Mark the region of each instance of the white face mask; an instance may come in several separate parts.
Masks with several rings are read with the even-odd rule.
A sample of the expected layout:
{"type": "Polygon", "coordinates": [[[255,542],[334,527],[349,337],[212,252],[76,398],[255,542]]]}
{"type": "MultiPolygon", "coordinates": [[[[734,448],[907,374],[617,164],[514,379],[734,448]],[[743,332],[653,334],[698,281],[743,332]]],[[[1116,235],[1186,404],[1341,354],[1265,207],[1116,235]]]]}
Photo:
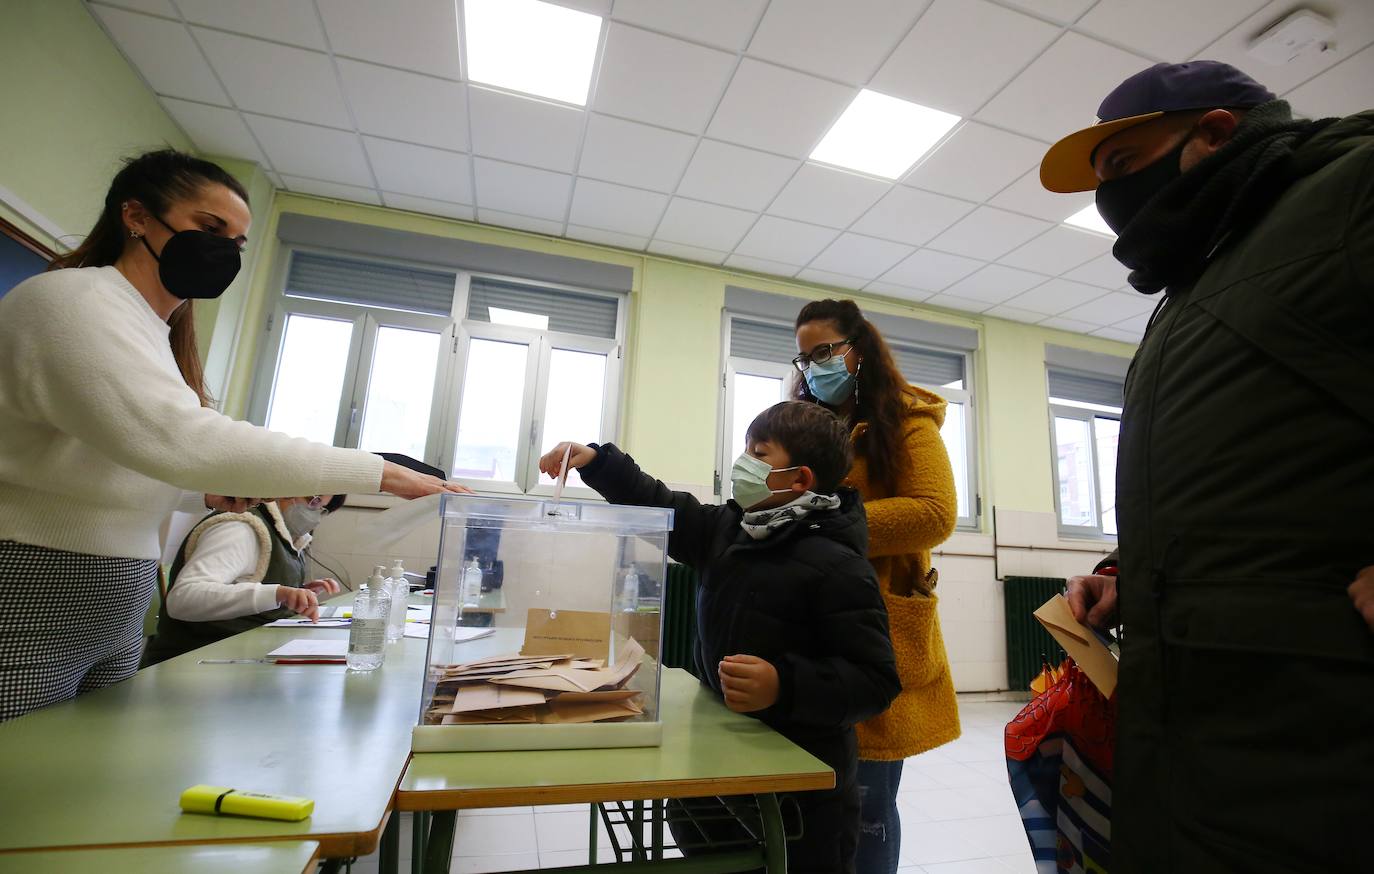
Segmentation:
{"type": "Polygon", "coordinates": [[[731,477],[733,497],[743,509],[748,510],[775,494],[791,492],[791,488],[783,489],[771,489],[767,483],[767,479],[772,473],[798,470],[799,466],[775,469],[771,468],[767,462],[745,452],[738,457],[732,466],[731,477]]]}
{"type": "Polygon", "coordinates": [[[287,528],[296,539],[312,532],[321,523],[323,516],[323,508],[312,508],[306,503],[295,503],[285,508],[282,512],[283,520],[287,528]]]}

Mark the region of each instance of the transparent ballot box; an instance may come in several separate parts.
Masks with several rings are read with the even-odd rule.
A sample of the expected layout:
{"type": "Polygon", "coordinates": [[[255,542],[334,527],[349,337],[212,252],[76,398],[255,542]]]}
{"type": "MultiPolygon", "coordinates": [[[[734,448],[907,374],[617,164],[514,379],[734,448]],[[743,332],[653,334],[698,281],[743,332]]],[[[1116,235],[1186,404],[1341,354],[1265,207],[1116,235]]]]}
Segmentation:
{"type": "Polygon", "coordinates": [[[498,498],[448,494],[441,502],[441,536],[421,709],[412,744],[415,751],[500,750],[654,746],[661,741],[659,707],[661,604],[672,510],[532,498],[498,498]]]}

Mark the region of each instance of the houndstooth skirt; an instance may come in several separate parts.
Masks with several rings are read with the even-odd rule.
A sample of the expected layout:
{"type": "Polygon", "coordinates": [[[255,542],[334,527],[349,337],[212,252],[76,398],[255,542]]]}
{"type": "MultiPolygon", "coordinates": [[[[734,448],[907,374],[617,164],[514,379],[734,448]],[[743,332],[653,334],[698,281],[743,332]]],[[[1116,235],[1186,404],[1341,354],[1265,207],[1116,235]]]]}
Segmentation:
{"type": "Polygon", "coordinates": [[[89,555],[0,540],[0,722],[133,676],[137,669],[143,645],[143,620],[157,585],[157,562],[148,560],[89,555]]]}

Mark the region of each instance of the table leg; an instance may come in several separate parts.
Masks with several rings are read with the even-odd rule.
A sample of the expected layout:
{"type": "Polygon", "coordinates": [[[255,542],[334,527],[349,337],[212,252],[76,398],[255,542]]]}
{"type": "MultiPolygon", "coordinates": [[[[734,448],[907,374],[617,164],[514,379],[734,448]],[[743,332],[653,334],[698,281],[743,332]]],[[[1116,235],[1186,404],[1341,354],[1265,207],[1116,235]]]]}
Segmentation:
{"type": "Polygon", "coordinates": [[[450,871],[457,817],[457,811],[435,811],[430,816],[430,829],[426,841],[424,865],[423,871],[427,874],[446,874],[450,871]]]}
{"type": "Polygon", "coordinates": [[[787,864],[786,860],[787,854],[785,830],[777,796],[772,793],[757,795],[763,831],[765,871],[769,874],[786,874],[787,864]]]}
{"type": "Polygon", "coordinates": [[[658,798],[652,802],[651,825],[651,835],[652,857],[654,861],[661,861],[664,857],[663,825],[666,813],[664,800],[658,798]]]}
{"type": "Polygon", "coordinates": [[[391,811],[381,836],[379,852],[379,874],[399,874],[399,839],[400,813],[396,811],[391,811]]]}
{"type": "Polygon", "coordinates": [[[597,864],[598,848],[598,823],[599,809],[597,804],[594,803],[589,806],[589,845],[588,856],[589,864],[597,864]]]}
{"type": "Polygon", "coordinates": [[[429,813],[425,811],[414,811],[412,815],[412,835],[411,874],[423,874],[422,866],[424,862],[427,832],[429,821],[429,813]]]}

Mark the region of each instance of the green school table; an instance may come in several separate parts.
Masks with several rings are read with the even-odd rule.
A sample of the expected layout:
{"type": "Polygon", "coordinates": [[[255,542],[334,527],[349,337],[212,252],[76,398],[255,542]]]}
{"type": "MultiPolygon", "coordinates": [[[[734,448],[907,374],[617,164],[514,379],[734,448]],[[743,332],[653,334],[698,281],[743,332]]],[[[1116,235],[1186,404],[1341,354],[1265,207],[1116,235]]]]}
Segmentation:
{"type": "Polygon", "coordinates": [[[260,845],[249,844],[48,851],[0,856],[0,874],[69,874],[72,870],[96,871],[106,874],[239,874],[250,872],[257,874],[305,874],[312,871],[318,857],[319,845],[315,842],[295,842],[284,841],[260,845]]]}
{"type": "Polygon", "coordinates": [[[0,795],[0,853],[30,850],[305,840],[317,841],[322,858],[337,858],[371,854],[387,828],[383,856],[396,842],[397,817],[388,822],[393,795],[410,753],[411,727],[417,722],[426,640],[410,638],[388,646],[385,665],[371,673],[348,673],[343,665],[200,664],[202,659],[255,659],[295,637],[347,638],[347,629],[259,628],[146,669],[128,681],[0,724],[0,774],[8,790],[0,795]],[[178,802],[181,791],[199,783],[313,798],[314,815],[298,823],[180,813],[178,802]]]}
{"type": "Polygon", "coordinates": [[[663,670],[661,694],[662,743],[661,747],[585,750],[446,753],[416,753],[412,758],[397,792],[397,810],[429,813],[431,824],[427,841],[416,843],[416,857],[428,872],[447,872],[457,809],[690,798],[724,795],[758,795],[769,862],[781,859],[782,840],[776,793],[833,788],[835,775],[829,767],[755,719],[733,712],[686,671],[668,668],[663,670]]]}

